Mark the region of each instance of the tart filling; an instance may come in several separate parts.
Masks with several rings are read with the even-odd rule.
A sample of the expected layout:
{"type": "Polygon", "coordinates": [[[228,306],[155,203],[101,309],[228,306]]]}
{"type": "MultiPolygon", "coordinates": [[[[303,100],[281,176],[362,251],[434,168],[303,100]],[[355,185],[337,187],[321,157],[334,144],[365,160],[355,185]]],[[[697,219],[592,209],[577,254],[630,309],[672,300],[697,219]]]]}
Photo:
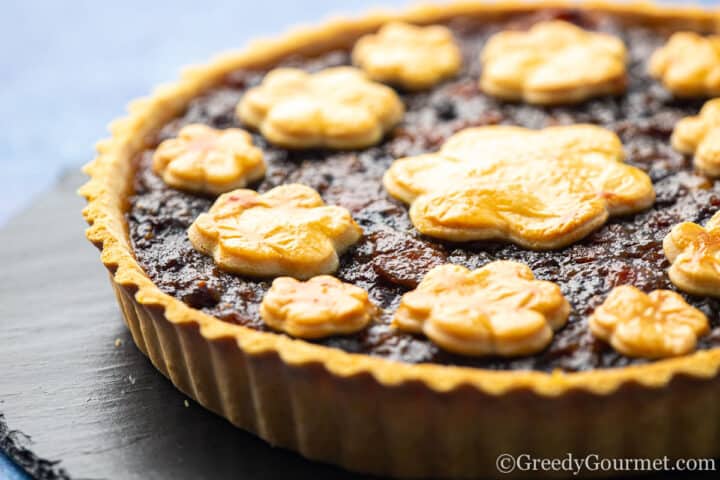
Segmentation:
{"type": "MultiPolygon", "coordinates": [[[[350,151],[290,151],[272,145],[255,133],[253,142],[264,151],[267,167],[265,179],[254,186],[262,193],[282,184],[298,182],[316,189],[327,203],[346,208],[365,231],[365,236],[341,257],[337,277],[367,290],[382,312],[377,321],[355,334],[324,339],[319,342],[345,350],[410,362],[460,364],[502,369],[583,370],[642,361],[619,353],[593,337],[588,328],[589,316],[615,286],[631,283],[645,291],[672,287],[664,271],[668,265],[662,252],[662,238],[674,224],[684,221],[704,222],[720,205],[720,187],[692,171],[691,160],[669,147],[668,141],[674,122],[699,110],[699,101],[677,101],[645,73],[647,56],[665,42],[665,33],[641,27],[627,27],[604,15],[545,12],[534,16],[518,16],[505,21],[484,24],[460,19],[448,24],[464,55],[464,68],[456,76],[426,92],[398,92],[408,110],[402,123],[393,130],[376,146],[350,151]],[[648,173],[658,198],[646,211],[615,219],[574,245],[551,252],[533,252],[511,245],[480,242],[460,244],[423,237],[413,228],[405,206],[386,195],[380,180],[394,159],[437,151],[453,134],[465,128],[502,124],[539,128],[571,123],[596,123],[618,135],[624,144],[627,163],[648,173]],[[451,262],[474,270],[496,259],[521,261],[530,267],[538,279],[556,282],[573,308],[566,326],[556,332],[553,340],[544,351],[520,359],[470,358],[445,352],[424,338],[392,329],[389,322],[401,299],[432,267],[451,262]],[[623,97],[603,97],[570,107],[545,108],[501,102],[478,91],[477,80],[480,69],[479,53],[490,35],[507,28],[522,29],[548,17],[570,19],[585,29],[603,31],[622,38],[628,49],[628,91],[623,97]]],[[[138,157],[138,175],[128,217],[135,256],[156,285],[166,292],[225,321],[266,329],[259,316],[259,305],[271,284],[222,272],[207,256],[195,251],[185,233],[195,218],[210,207],[211,200],[169,188],[151,171],[152,147],[138,157]]],[[[225,83],[192,102],[186,113],[163,128],[154,143],[176,136],[180,128],[191,123],[203,123],[215,128],[244,127],[235,117],[235,106],[245,98],[245,93],[260,84],[265,72],[239,71],[228,76],[225,83]]],[[[713,299],[699,297],[687,299],[709,317],[711,333],[698,340],[698,349],[720,345],[718,330],[719,306],[713,299]]],[[[332,52],[313,59],[289,58],[283,66],[312,71],[351,63],[348,52],[332,52]]],[[[307,146],[349,146],[322,139],[307,146]]],[[[375,133],[365,146],[380,139],[375,133]]]]}

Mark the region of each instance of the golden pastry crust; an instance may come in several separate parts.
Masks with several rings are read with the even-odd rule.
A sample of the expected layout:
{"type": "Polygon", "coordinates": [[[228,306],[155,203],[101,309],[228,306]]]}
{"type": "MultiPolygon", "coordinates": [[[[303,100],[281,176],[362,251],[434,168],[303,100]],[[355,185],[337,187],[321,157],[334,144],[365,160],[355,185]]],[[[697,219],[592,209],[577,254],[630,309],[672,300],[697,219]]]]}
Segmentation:
{"type": "Polygon", "coordinates": [[[264,322],[272,328],[286,333],[294,337],[313,339],[356,332],[366,327],[376,313],[376,309],[369,299],[366,291],[356,286],[341,281],[331,276],[324,275],[314,277],[304,283],[289,277],[281,277],[274,280],[272,286],[263,299],[260,309],[260,315],[264,322]]]}
{"type": "Polygon", "coordinates": [[[434,342],[446,350],[463,355],[478,356],[500,355],[510,357],[532,354],[544,349],[552,340],[553,332],[564,325],[570,312],[570,306],[557,285],[550,282],[536,280],[531,270],[524,264],[507,261],[497,261],[473,271],[459,265],[440,265],[428,272],[415,290],[405,294],[393,318],[393,327],[414,333],[423,333],[434,342]]]}
{"type": "Polygon", "coordinates": [[[706,102],[698,115],[686,117],[677,123],[673,131],[671,142],[674,148],[683,153],[694,154],[695,166],[704,174],[711,177],[720,177],[720,98],[706,102]]]}
{"type": "Polygon", "coordinates": [[[686,354],[694,350],[698,337],[709,330],[708,320],[703,312],[687,304],[679,294],[669,290],[656,290],[647,294],[632,286],[625,285],[614,288],[603,303],[597,308],[589,320],[590,329],[594,335],[608,342],[618,351],[625,355],[633,357],[660,358],[686,354]]]}
{"type": "MultiPolygon", "coordinates": [[[[269,68],[290,55],[313,55],[350,46],[357,37],[377,30],[383,23],[398,20],[422,24],[440,23],[462,14],[491,19],[540,7],[578,8],[577,0],[561,0],[477,2],[473,0],[439,5],[422,5],[400,12],[376,12],[358,19],[337,19],[312,28],[302,27],[277,39],[256,41],[243,51],[223,55],[205,66],[188,68],[178,83],[159,87],[151,97],[132,102],[129,116],[111,124],[111,138],[98,143],[98,157],[84,168],[91,178],[80,192],[89,202],[83,213],[90,225],[86,236],[98,248],[136,345],[174,385],[204,406],[275,445],[295,450],[308,458],[338,464],[352,470],[403,477],[496,477],[495,460],[500,453],[540,452],[546,459],[588,449],[587,438],[593,439],[591,452],[606,457],[718,457],[718,419],[715,413],[719,388],[720,348],[634,366],[581,372],[500,371],[426,364],[405,364],[343,351],[221,321],[162,292],[149,278],[132,254],[124,213],[134,174],[132,159],[146,147],[144,140],[181,112],[193,98],[221,82],[232,70],[269,68]]],[[[628,21],[681,29],[716,30],[718,14],[698,8],[598,1],[583,2],[582,9],[610,13],[628,21]]]]}
{"type": "Polygon", "coordinates": [[[237,115],[246,124],[259,130],[270,142],[288,148],[315,148],[320,147],[346,149],[367,147],[379,142],[387,132],[400,122],[404,113],[404,106],[396,93],[390,88],[369,80],[363,72],[351,67],[334,67],[312,74],[294,68],[278,68],[268,73],[261,84],[247,91],[237,107],[237,115]]]}
{"type": "Polygon", "coordinates": [[[338,256],[362,237],[362,230],[355,222],[346,209],[335,206],[326,206],[316,191],[309,187],[297,184],[290,184],[277,187],[261,195],[254,191],[240,189],[221,195],[208,212],[198,216],[189,229],[188,234],[191,242],[198,251],[211,256],[220,268],[242,275],[258,277],[274,277],[284,275],[300,278],[307,278],[321,274],[334,272],[338,266],[338,256]]]}
{"type": "Polygon", "coordinates": [[[663,85],[675,95],[679,97],[704,97],[720,95],[720,36],[716,35],[703,36],[694,32],[679,32],[673,34],[664,46],[655,52],[650,59],[648,70],[652,76],[661,81],[663,85]]]}
{"type": "Polygon", "coordinates": [[[663,242],[664,252],[671,264],[668,274],[672,282],[680,289],[692,294],[720,297],[720,212],[716,212],[704,227],[691,222],[684,222],[675,226],[665,238],[663,242]]]}
{"type": "Polygon", "coordinates": [[[510,100],[520,100],[536,104],[554,104],[577,103],[595,96],[622,93],[626,87],[626,48],[620,39],[608,34],[586,31],[568,22],[557,20],[537,23],[526,32],[503,31],[490,38],[482,51],[481,59],[483,68],[479,86],[487,94],[510,100]]]}
{"type": "Polygon", "coordinates": [[[245,131],[234,128],[219,130],[200,124],[191,124],[182,128],[176,137],[162,142],[153,154],[153,171],[162,178],[165,183],[174,188],[204,194],[217,195],[241,187],[258,180],[264,176],[266,169],[262,151],[252,144],[252,137],[245,131]]]}
{"type": "Polygon", "coordinates": [[[384,185],[392,196],[411,205],[410,216],[415,227],[424,234],[451,241],[470,241],[492,239],[510,241],[531,249],[551,249],[563,247],[582,238],[604,223],[609,216],[639,211],[651,205],[655,197],[651,181],[645,173],[622,162],[623,155],[622,146],[616,135],[602,128],[589,125],[561,126],[537,131],[518,127],[497,126],[466,129],[449,138],[439,152],[396,160],[384,176],[384,185]]]}
{"type": "Polygon", "coordinates": [[[429,88],[447,78],[454,76],[462,66],[462,55],[449,29],[440,25],[421,27],[402,22],[391,22],[382,27],[377,33],[362,37],[355,45],[352,53],[353,63],[361,68],[374,80],[401,86],[410,90],[421,90],[429,88]]]}

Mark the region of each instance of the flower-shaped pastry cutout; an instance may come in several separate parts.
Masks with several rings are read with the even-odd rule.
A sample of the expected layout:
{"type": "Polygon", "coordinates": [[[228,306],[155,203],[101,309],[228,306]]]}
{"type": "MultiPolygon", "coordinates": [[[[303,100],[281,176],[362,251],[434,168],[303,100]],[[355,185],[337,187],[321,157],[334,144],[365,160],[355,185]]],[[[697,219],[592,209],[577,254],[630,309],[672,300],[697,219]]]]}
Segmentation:
{"type": "Polygon", "coordinates": [[[675,226],[665,238],[663,244],[665,255],[671,263],[669,274],[670,280],[680,289],[692,294],[720,297],[720,212],[717,212],[707,223],[705,227],[691,222],[684,222],[675,226]]]}
{"type": "Polygon", "coordinates": [[[363,231],[354,221],[346,209],[336,206],[326,206],[316,191],[309,187],[297,184],[290,184],[277,187],[261,195],[254,191],[245,189],[236,190],[222,195],[217,199],[209,211],[198,216],[189,229],[189,238],[195,249],[214,258],[216,265],[225,270],[238,274],[257,277],[272,277],[286,275],[298,278],[308,278],[316,275],[333,272],[338,266],[338,255],[360,239],[363,231]]]}
{"type": "Polygon", "coordinates": [[[462,65],[462,55],[449,29],[439,25],[421,27],[401,22],[391,22],[382,27],[377,34],[366,35],[356,43],[352,53],[353,63],[360,67],[374,80],[401,86],[409,90],[420,90],[429,88],[441,81],[456,74],[462,65]]]}
{"type": "Polygon", "coordinates": [[[579,102],[594,96],[622,93],[626,86],[626,48],[621,40],[608,34],[586,31],[570,23],[558,20],[537,23],[527,31],[502,31],[489,39],[482,53],[481,60],[483,68],[479,86],[487,94],[510,100],[521,100],[536,104],[558,104],[579,102]]]}
{"type": "Polygon", "coordinates": [[[321,275],[302,282],[286,276],[274,280],[271,288],[264,297],[260,309],[260,314],[265,323],[275,330],[282,331],[294,337],[313,339],[356,332],[364,328],[376,314],[377,308],[370,302],[367,292],[361,288],[341,281],[331,276],[321,275]]]}
{"type": "Polygon", "coordinates": [[[671,140],[673,147],[680,152],[688,154],[695,154],[694,158],[695,166],[703,173],[711,177],[720,177],[720,98],[706,102],[698,115],[686,117],[678,122],[675,126],[671,140]]]}
{"type": "Polygon", "coordinates": [[[693,32],[679,32],[672,35],[665,45],[653,54],[649,63],[649,71],[651,75],[662,82],[665,87],[675,95],[681,97],[695,97],[714,96],[720,94],[720,35],[703,36],[693,32]]]}
{"type": "Polygon", "coordinates": [[[262,151],[253,145],[251,135],[243,130],[234,128],[223,130],[217,130],[201,124],[191,124],[182,128],[177,137],[163,141],[153,153],[153,171],[161,177],[165,183],[172,187],[193,192],[217,195],[246,185],[263,177],[266,169],[262,151]]]}
{"type": "Polygon", "coordinates": [[[278,68],[268,73],[260,85],[249,90],[238,104],[237,115],[246,124],[258,129],[271,142],[287,148],[317,148],[322,147],[339,149],[368,147],[380,141],[385,133],[402,120],[404,107],[397,94],[391,88],[372,81],[360,70],[350,67],[335,67],[312,74],[298,69],[288,68],[278,68]]]}
{"type": "Polygon", "coordinates": [[[458,265],[441,265],[428,272],[416,289],[404,295],[393,319],[393,327],[413,333],[423,333],[442,348],[455,353],[472,356],[520,356],[538,352],[548,345],[552,338],[553,332],[564,325],[570,312],[569,304],[555,283],[536,280],[531,270],[524,264],[507,261],[496,261],[474,271],[458,265]]]}
{"type": "Polygon", "coordinates": [[[698,337],[709,330],[708,320],[704,313],[686,303],[682,296],[670,290],[655,290],[648,295],[633,286],[623,285],[613,289],[603,303],[598,307],[590,318],[589,325],[593,334],[611,344],[614,349],[626,356],[648,358],[661,358],[685,354],[694,350],[698,337]]]}
{"type": "Polygon", "coordinates": [[[646,208],[654,202],[655,195],[651,180],[644,172],[622,162],[623,155],[622,144],[615,134],[602,128],[589,125],[575,125],[534,130],[519,127],[499,126],[466,129],[449,138],[439,152],[396,160],[384,176],[385,187],[392,196],[411,205],[410,216],[415,226],[422,234],[451,241],[504,240],[532,249],[548,249],[559,248],[578,240],[603,224],[610,215],[631,213],[646,208]]]}

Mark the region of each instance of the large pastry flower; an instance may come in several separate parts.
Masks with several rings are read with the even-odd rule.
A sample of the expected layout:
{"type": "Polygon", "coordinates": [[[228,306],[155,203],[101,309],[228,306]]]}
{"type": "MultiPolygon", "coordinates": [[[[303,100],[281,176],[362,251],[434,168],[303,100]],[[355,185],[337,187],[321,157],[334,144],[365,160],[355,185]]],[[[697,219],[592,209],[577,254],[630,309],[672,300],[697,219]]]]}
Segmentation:
{"type": "Polygon", "coordinates": [[[686,117],[677,123],[674,129],[671,141],[674,148],[681,152],[689,154],[695,154],[694,161],[697,168],[706,175],[713,177],[720,177],[720,98],[705,103],[699,115],[686,117]]]}
{"type": "Polygon", "coordinates": [[[663,245],[666,256],[672,264],[668,272],[671,280],[679,289],[693,294],[720,297],[720,212],[717,212],[707,223],[705,227],[691,222],[686,222],[676,225],[664,239],[663,245]]]}
{"type": "Polygon", "coordinates": [[[538,104],[554,104],[579,102],[594,96],[621,93],[626,87],[626,48],[621,40],[611,35],[586,31],[572,24],[562,21],[547,21],[536,24],[529,31],[503,31],[490,38],[482,53],[481,60],[483,68],[480,83],[482,90],[491,95],[510,100],[521,100],[538,104]]]}
{"type": "Polygon", "coordinates": [[[370,81],[362,71],[351,67],[336,67],[312,74],[294,68],[278,68],[268,73],[260,86],[249,90],[238,105],[237,114],[244,123],[259,129],[268,140],[278,145],[289,148],[307,148],[322,147],[343,149],[367,147],[379,142],[385,133],[402,120],[404,107],[396,93],[389,87],[370,81]]]}
{"type": "Polygon", "coordinates": [[[397,160],[385,174],[384,184],[391,195],[411,205],[410,216],[415,228],[428,236],[459,242],[490,239],[510,241],[528,248],[551,249],[567,245],[583,237],[603,224],[609,215],[624,214],[644,209],[653,203],[655,196],[650,178],[643,172],[622,162],[623,152],[620,140],[610,131],[590,125],[561,126],[537,131],[518,127],[497,126],[466,129],[450,138],[439,152],[397,160]]]}
{"type": "Polygon", "coordinates": [[[363,329],[372,319],[376,312],[376,308],[369,300],[367,292],[361,288],[341,281],[331,276],[321,275],[304,282],[287,277],[274,279],[272,286],[263,299],[260,310],[261,317],[270,327],[295,337],[311,339],[356,332],[363,329]]]}
{"type": "Polygon", "coordinates": [[[627,356],[649,358],[660,358],[685,354],[694,350],[698,337],[709,330],[708,318],[699,310],[687,304],[679,294],[668,290],[656,290],[648,295],[636,288],[628,285],[623,285],[613,289],[603,304],[596,309],[589,321],[590,329],[594,335],[610,343],[614,349],[627,356]]]}
{"type": "Polygon", "coordinates": [[[553,332],[565,324],[571,308],[557,285],[550,282],[536,280],[531,270],[524,264],[507,261],[496,261],[474,271],[455,265],[444,265],[433,268],[423,279],[415,290],[405,294],[393,319],[393,324],[396,328],[414,333],[423,333],[434,342],[446,350],[463,355],[482,356],[488,355],[515,356],[531,354],[539,351],[549,344],[553,336],[553,332]]]}
{"type": "Polygon", "coordinates": [[[153,154],[153,171],[172,187],[184,190],[215,195],[239,188],[259,179],[265,174],[266,167],[261,150],[253,145],[251,135],[242,130],[233,128],[224,130],[217,130],[201,124],[191,124],[182,128],[177,137],[163,141],[153,154]]]}
{"type": "Polygon", "coordinates": [[[420,27],[401,22],[391,22],[380,29],[379,33],[364,36],[356,44],[352,52],[353,62],[364,70],[373,80],[398,85],[411,90],[420,90],[428,88],[443,80],[456,74],[462,63],[462,55],[449,29],[439,25],[420,27]]]}
{"type": "Polygon", "coordinates": [[[650,59],[649,70],[652,76],[660,80],[666,88],[679,97],[712,96],[720,94],[720,35],[703,36],[693,32],[679,32],[672,35],[665,46],[656,51],[650,59]]]}
{"type": "Polygon", "coordinates": [[[361,238],[362,230],[354,221],[346,209],[335,206],[326,206],[316,191],[306,186],[294,184],[277,187],[261,195],[251,190],[236,190],[220,196],[208,212],[200,215],[193,223],[188,232],[191,243],[198,251],[212,256],[219,268],[243,275],[261,277],[270,277],[286,275],[298,278],[307,278],[320,274],[333,272],[338,266],[338,255],[361,238]]]}

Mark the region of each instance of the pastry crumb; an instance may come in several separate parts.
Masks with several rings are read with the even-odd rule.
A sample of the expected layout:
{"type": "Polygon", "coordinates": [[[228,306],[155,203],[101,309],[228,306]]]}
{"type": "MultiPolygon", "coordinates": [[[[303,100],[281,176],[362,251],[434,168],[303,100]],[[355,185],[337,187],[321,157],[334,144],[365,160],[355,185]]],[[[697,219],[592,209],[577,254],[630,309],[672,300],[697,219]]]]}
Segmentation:
{"type": "Polygon", "coordinates": [[[272,328],[300,338],[316,338],[353,333],[362,330],[372,319],[376,312],[376,308],[369,300],[367,291],[354,285],[346,283],[331,276],[322,275],[314,277],[306,282],[300,282],[290,277],[281,277],[274,280],[271,288],[265,296],[260,307],[261,318],[272,328]]]}
{"type": "Polygon", "coordinates": [[[197,251],[212,256],[219,268],[242,275],[261,277],[272,277],[286,275],[298,278],[305,278],[333,272],[338,268],[340,255],[362,237],[362,230],[346,208],[326,205],[316,190],[301,184],[285,184],[261,194],[249,189],[238,189],[222,195],[217,199],[209,211],[198,216],[188,231],[190,241],[197,251]]]}
{"type": "Polygon", "coordinates": [[[393,89],[369,79],[363,71],[352,67],[334,67],[312,74],[296,68],[276,68],[267,74],[260,85],[248,90],[236,108],[238,118],[246,125],[258,129],[267,140],[279,146],[295,149],[312,148],[351,149],[373,146],[381,141],[384,135],[402,120],[404,113],[404,105],[393,89]]]}

